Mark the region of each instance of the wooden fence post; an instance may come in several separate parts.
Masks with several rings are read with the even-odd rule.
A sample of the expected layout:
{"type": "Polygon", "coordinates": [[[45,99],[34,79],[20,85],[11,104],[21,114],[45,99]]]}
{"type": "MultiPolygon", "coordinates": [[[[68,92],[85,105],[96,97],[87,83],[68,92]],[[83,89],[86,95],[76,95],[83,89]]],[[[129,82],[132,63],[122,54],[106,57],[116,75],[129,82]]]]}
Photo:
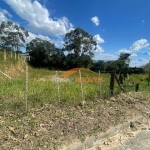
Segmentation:
{"type": "Polygon", "coordinates": [[[113,71],[111,72],[110,83],[110,94],[111,96],[115,93],[113,93],[114,89],[115,75],[115,71],[113,71]]]}

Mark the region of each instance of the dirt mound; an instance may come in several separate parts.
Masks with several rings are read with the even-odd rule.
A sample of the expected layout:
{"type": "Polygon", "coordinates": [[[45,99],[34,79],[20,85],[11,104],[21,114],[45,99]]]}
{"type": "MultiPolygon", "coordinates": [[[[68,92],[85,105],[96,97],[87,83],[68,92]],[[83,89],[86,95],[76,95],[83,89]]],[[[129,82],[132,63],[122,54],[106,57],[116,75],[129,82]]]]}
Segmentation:
{"type": "Polygon", "coordinates": [[[10,63],[12,64],[4,68],[4,73],[8,75],[13,78],[15,77],[22,76],[23,73],[24,75],[25,71],[25,66],[26,66],[25,62],[20,60],[20,61],[15,64],[10,63]]]}

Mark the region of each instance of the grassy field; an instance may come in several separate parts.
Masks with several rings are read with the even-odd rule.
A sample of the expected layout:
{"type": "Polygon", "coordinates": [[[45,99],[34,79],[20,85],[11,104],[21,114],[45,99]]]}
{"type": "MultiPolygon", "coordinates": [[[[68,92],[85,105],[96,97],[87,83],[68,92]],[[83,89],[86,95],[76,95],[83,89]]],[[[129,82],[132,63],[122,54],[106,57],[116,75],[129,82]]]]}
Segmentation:
{"type": "MultiPolygon", "coordinates": [[[[120,94],[121,90],[115,81],[114,97],[110,97],[109,89],[110,73],[101,73],[100,76],[103,80],[103,82],[91,83],[76,83],[75,78],[80,76],[78,71],[69,77],[69,79],[61,78],[64,71],[60,71],[35,68],[29,66],[19,57],[11,57],[9,53],[4,61],[4,54],[0,51],[0,71],[10,76],[12,79],[7,78],[4,74],[0,73],[0,136],[0,147],[5,150],[10,149],[28,149],[32,146],[32,149],[54,150],[63,149],[59,146],[65,146],[65,144],[70,143],[76,139],[83,141],[88,136],[94,135],[100,132],[104,132],[110,128],[108,127],[114,126],[142,113],[144,109],[149,112],[149,95],[150,87],[147,86],[147,82],[148,74],[133,74],[125,81],[123,86],[126,92],[120,94]],[[26,67],[28,67],[28,89],[26,94],[26,67]],[[131,91],[135,91],[135,85],[140,82],[139,92],[128,92],[131,91]]],[[[99,77],[98,73],[94,73],[87,71],[81,71],[81,76],[85,78],[88,77],[99,77]]]]}
{"type": "MultiPolygon", "coordinates": [[[[1,65],[0,63],[0,70],[11,77],[12,77],[12,81],[0,72],[0,81],[1,79],[0,86],[1,87],[0,94],[0,98],[1,102],[0,109],[1,110],[8,108],[9,109],[20,109],[24,110],[26,106],[26,102],[25,95],[27,96],[28,108],[43,106],[47,104],[56,103],[64,103],[67,105],[75,105],[80,103],[84,100],[85,101],[93,101],[97,99],[106,98],[110,97],[109,87],[110,77],[110,73],[101,73],[100,76],[103,80],[103,82],[91,83],[87,83],[83,82],[82,85],[75,82],[75,78],[79,77],[79,71],[70,76],[68,81],[65,82],[65,78],[60,78],[62,73],[65,71],[57,71],[57,75],[55,70],[40,69],[36,69],[29,66],[22,60],[20,56],[16,56],[16,61],[13,53],[12,59],[9,52],[7,55],[6,60],[4,60],[4,55],[2,51],[0,54],[1,65]],[[26,94],[26,67],[28,67],[28,90],[26,94]]],[[[131,91],[135,91],[135,84],[140,83],[139,91],[149,91],[150,87],[147,86],[147,82],[148,74],[133,74],[135,75],[130,75],[128,79],[126,79],[123,86],[126,92],[131,91]]],[[[99,77],[99,73],[95,73],[87,71],[81,71],[81,77],[99,77]]],[[[119,94],[121,91],[116,81],[115,84],[114,94],[119,94]]]]}

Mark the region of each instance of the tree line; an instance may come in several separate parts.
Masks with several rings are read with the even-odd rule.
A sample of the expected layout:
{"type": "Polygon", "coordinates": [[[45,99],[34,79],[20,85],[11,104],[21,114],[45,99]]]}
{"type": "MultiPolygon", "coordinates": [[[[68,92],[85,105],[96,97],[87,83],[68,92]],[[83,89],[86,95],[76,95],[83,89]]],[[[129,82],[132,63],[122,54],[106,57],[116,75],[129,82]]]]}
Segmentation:
{"type": "Polygon", "coordinates": [[[62,49],[58,48],[50,41],[45,40],[37,37],[28,43],[25,43],[25,39],[29,36],[28,32],[24,27],[17,25],[14,23],[10,21],[3,21],[0,26],[0,50],[4,49],[7,51],[14,51],[18,53],[23,51],[20,50],[21,47],[25,47],[26,51],[27,52],[28,52],[31,58],[29,62],[28,63],[34,67],[42,67],[46,68],[53,69],[57,68],[66,70],[67,69],[75,68],[79,67],[88,68],[94,71],[98,71],[99,70],[109,72],[107,71],[111,71],[116,70],[116,72],[121,73],[127,72],[129,68],[130,59],[129,58],[130,54],[126,53],[124,53],[120,54],[118,60],[112,61],[108,61],[106,62],[102,60],[93,60],[94,55],[93,51],[97,49],[97,44],[94,40],[92,35],[80,28],[77,28],[65,34],[64,39],[64,44],[62,49]]]}

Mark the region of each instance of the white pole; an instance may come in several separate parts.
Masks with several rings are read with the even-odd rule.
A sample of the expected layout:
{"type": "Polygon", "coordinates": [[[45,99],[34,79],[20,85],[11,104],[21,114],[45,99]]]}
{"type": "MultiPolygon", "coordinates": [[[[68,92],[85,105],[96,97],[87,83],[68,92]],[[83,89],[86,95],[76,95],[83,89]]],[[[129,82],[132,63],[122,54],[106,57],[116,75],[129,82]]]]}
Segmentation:
{"type": "Polygon", "coordinates": [[[100,74],[100,69],[99,72],[99,95],[101,99],[101,87],[100,74]]]}
{"type": "Polygon", "coordinates": [[[16,51],[15,53],[15,61],[16,59],[16,51]]]}
{"type": "Polygon", "coordinates": [[[19,52],[18,54],[18,61],[19,59],[19,52]]]}
{"type": "Polygon", "coordinates": [[[6,50],[4,50],[4,60],[6,60],[6,50]]]}
{"type": "Polygon", "coordinates": [[[28,110],[28,100],[27,102],[28,96],[28,67],[26,63],[26,87],[25,94],[26,108],[26,113],[28,110]]]}
{"type": "Polygon", "coordinates": [[[82,84],[81,71],[79,70],[80,83],[81,95],[83,101],[83,91],[82,84]]]}
{"type": "Polygon", "coordinates": [[[58,99],[60,103],[60,89],[58,77],[58,72],[56,70],[56,79],[57,87],[58,99]]]}
{"type": "Polygon", "coordinates": [[[11,52],[11,59],[12,57],[12,50],[11,52]]]}

